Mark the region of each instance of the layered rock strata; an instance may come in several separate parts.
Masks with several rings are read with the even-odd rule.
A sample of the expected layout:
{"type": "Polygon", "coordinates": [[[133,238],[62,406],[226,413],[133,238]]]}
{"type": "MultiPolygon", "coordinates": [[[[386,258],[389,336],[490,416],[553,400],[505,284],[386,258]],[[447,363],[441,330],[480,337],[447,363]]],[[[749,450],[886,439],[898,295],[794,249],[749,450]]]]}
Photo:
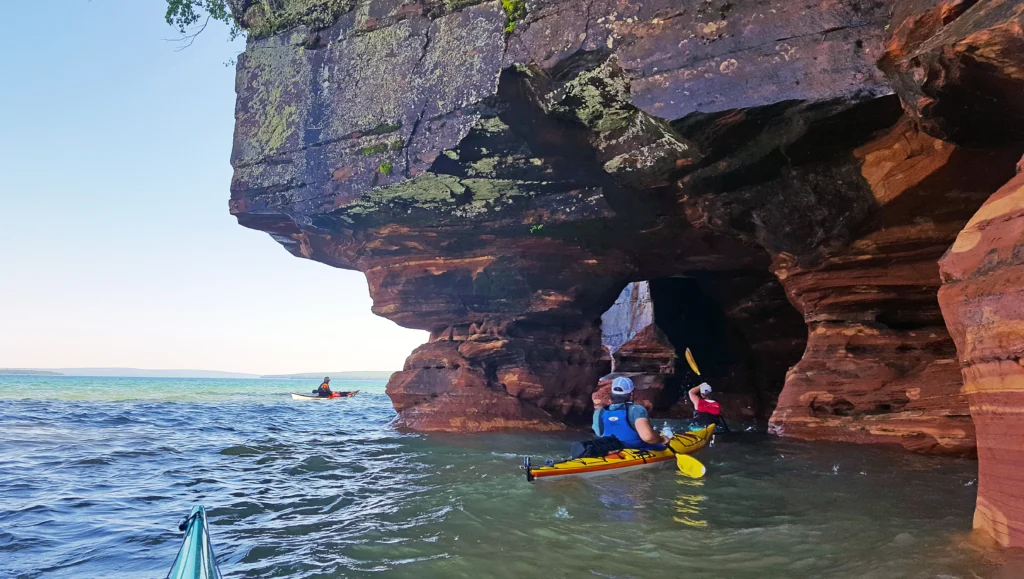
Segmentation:
{"type": "Polygon", "coordinates": [[[964,388],[978,435],[979,476],[978,501],[973,524],[1007,546],[1024,546],[1024,485],[1020,482],[1024,468],[1024,338],[1024,174],[1019,174],[988,199],[959,235],[941,262],[943,285],[938,296],[951,333],[956,342],[963,371],[964,388]]]}
{"type": "MultiPolygon", "coordinates": [[[[1012,161],[1002,158],[974,165],[973,171],[993,171],[1007,181],[970,219],[940,263],[942,282],[938,298],[950,333],[956,343],[963,381],[977,435],[979,481],[974,526],[1004,546],[1024,547],[1024,484],[1020,475],[1024,459],[1023,421],[1024,391],[1020,361],[1024,342],[1021,310],[1024,282],[1024,204],[1021,200],[1024,183],[1020,175],[1010,179],[1012,161]]],[[[1024,136],[1021,94],[1024,90],[1024,3],[1001,0],[986,2],[949,0],[942,2],[907,2],[894,15],[895,30],[881,64],[890,74],[909,114],[931,135],[954,142],[988,148],[1019,148],[1024,136]]]]}
{"type": "Polygon", "coordinates": [[[772,267],[808,324],[808,347],[803,359],[788,372],[785,390],[771,421],[775,433],[811,439],[834,439],[861,442],[895,441],[912,450],[971,455],[974,450],[974,429],[963,393],[954,349],[934,296],[940,283],[937,262],[978,205],[1008,176],[1014,152],[966,149],[927,136],[906,120],[852,152],[879,208],[856,238],[837,251],[823,248],[812,258],[778,254],[772,267]],[[980,165],[991,169],[979,173],[980,165]]]}
{"type": "Polygon", "coordinates": [[[295,255],[366,273],[375,312],[405,326],[430,330],[430,341],[413,353],[387,387],[403,424],[421,430],[485,430],[510,427],[553,428],[586,419],[594,386],[612,361],[602,346],[600,318],[629,282],[692,279],[718,316],[722,328],[640,332],[614,357],[619,369],[649,376],[651,394],[668,391],[672,350],[691,345],[702,359],[724,352],[715,379],[738,413],[764,417],[780,401],[772,422],[777,432],[803,437],[897,442],[916,449],[969,454],[973,438],[964,398],[957,391],[952,345],[935,305],[936,260],[977,206],[1007,177],[998,170],[1009,151],[973,151],[934,137],[972,145],[971,124],[926,99],[974,99],[961,87],[984,68],[1002,83],[1013,82],[1012,46],[990,51],[993,40],[1013,39],[1014,3],[916,3],[908,9],[893,3],[627,2],[541,1],[510,12],[499,2],[461,3],[364,1],[330,7],[331,20],[299,18],[300,26],[250,42],[240,61],[231,210],[243,225],[269,232],[295,255]],[[806,341],[808,351],[784,381],[782,370],[798,360],[806,341]],[[931,70],[961,71],[936,82],[931,70]],[[708,332],[718,338],[699,351],[708,332]]]}
{"type": "Polygon", "coordinates": [[[1020,97],[1024,84],[1024,3],[1014,0],[907,0],[894,4],[891,34],[879,64],[888,74],[908,113],[929,135],[960,144],[985,147],[1020,143],[1024,128],[1024,102],[1020,97]]]}
{"type": "MultiPolygon", "coordinates": [[[[507,17],[497,1],[457,7],[418,3],[398,5],[361,3],[325,30],[302,28],[251,42],[239,63],[239,98],[231,210],[243,225],[267,231],[296,255],[366,272],[376,312],[406,326],[431,330],[430,342],[416,351],[388,388],[405,425],[420,429],[475,430],[510,427],[554,428],[589,413],[589,395],[603,370],[598,319],[627,282],[697,272],[733,272],[739,277],[765,271],[771,258],[757,242],[764,229],[749,219],[728,215],[731,225],[718,228],[705,206],[716,205],[751,215],[768,201],[748,188],[735,195],[713,193],[783,176],[778,188],[792,184],[784,151],[817,147],[824,156],[842,149],[812,143],[834,123],[859,125],[854,141],[895,119],[870,101],[889,92],[872,60],[881,51],[886,5],[858,11],[838,5],[814,12],[793,4],[765,10],[758,2],[694,6],[554,2],[534,6],[506,38],[507,17]],[[820,62],[829,64],[828,79],[808,74],[820,62]],[[767,82],[780,74],[792,83],[767,82]]],[[[833,214],[768,235],[802,236],[806,229],[832,228],[833,214]]],[[[777,208],[802,201],[782,197],[777,208]]]]}
{"type": "Polygon", "coordinates": [[[1024,500],[1020,492],[1020,331],[1020,179],[1009,180],[1024,139],[1024,3],[1008,0],[882,0],[871,2],[562,0],[465,2],[430,0],[281,0],[275,12],[252,0],[231,0],[232,9],[253,33],[239,61],[231,210],[242,225],[268,232],[294,255],[365,273],[377,314],[431,334],[387,385],[402,425],[421,430],[479,431],[513,427],[555,429],[587,419],[595,386],[611,367],[636,376],[652,408],[685,414],[685,402],[669,409],[691,377],[679,364],[679,350],[691,346],[732,414],[749,419],[768,416],[775,433],[803,438],[897,443],[913,450],[971,455],[976,435],[981,474],[976,525],[1007,545],[1024,545],[1024,500]],[[618,337],[607,312],[626,287],[634,308],[618,337]],[[942,266],[941,313],[934,295],[941,282],[936,261],[956,239],[942,266]],[[652,304],[639,297],[645,279],[652,304]]]}

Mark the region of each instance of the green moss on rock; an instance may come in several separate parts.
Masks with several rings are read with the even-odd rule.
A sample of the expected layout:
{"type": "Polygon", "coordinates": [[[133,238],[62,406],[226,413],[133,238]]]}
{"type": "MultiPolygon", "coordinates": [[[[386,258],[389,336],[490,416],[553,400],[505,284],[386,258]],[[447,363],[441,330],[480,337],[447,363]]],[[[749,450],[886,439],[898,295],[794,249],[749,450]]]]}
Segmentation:
{"type": "Polygon", "coordinates": [[[463,194],[465,189],[454,176],[427,173],[412,180],[405,181],[385,188],[372,190],[347,208],[348,214],[361,215],[370,214],[392,205],[401,204],[424,209],[434,209],[453,204],[455,196],[463,194]]]}
{"type": "Polygon", "coordinates": [[[618,68],[612,58],[593,69],[583,72],[549,97],[549,103],[552,108],[566,110],[585,125],[601,133],[605,133],[626,127],[632,120],[637,110],[631,105],[630,96],[629,80],[618,68]]]}
{"type": "Polygon", "coordinates": [[[391,124],[385,123],[377,126],[368,133],[374,135],[380,135],[392,133],[397,131],[401,128],[401,124],[391,124]]]}
{"type": "Polygon", "coordinates": [[[346,208],[346,213],[351,216],[368,215],[379,212],[391,213],[400,208],[410,211],[415,209],[426,210],[457,217],[473,217],[482,215],[513,202],[517,198],[529,197],[537,183],[495,179],[462,179],[449,175],[426,173],[415,178],[369,192],[346,208]]]}
{"type": "Polygon", "coordinates": [[[515,29],[516,23],[522,20],[526,17],[527,13],[526,5],[524,0],[501,0],[502,6],[506,16],[506,24],[504,30],[507,35],[512,34],[515,29]]]}
{"type": "Polygon", "coordinates": [[[369,156],[379,154],[387,151],[389,147],[386,143],[376,143],[376,144],[362,148],[360,152],[365,156],[369,156]]]}
{"type": "Polygon", "coordinates": [[[309,83],[309,67],[302,55],[289,48],[272,48],[245,52],[242,73],[246,79],[245,87],[239,98],[247,103],[249,122],[244,126],[252,128],[238,132],[243,144],[243,158],[253,160],[276,154],[297,132],[306,113],[308,105],[301,90],[309,83]]]}

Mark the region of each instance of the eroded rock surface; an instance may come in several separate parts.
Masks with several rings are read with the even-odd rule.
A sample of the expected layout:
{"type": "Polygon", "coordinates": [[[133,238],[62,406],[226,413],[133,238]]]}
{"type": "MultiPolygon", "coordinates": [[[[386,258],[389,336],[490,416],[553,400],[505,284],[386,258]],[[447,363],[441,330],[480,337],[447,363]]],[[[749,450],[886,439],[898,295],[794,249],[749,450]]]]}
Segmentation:
{"type": "MultiPolygon", "coordinates": [[[[889,92],[873,62],[881,50],[886,5],[855,13],[841,3],[810,10],[792,5],[772,9],[756,2],[686,7],[584,4],[561,2],[536,4],[506,39],[506,17],[498,1],[458,7],[421,3],[361,3],[323,31],[301,28],[252,42],[239,63],[239,98],[231,210],[242,224],[269,232],[296,255],[366,272],[376,312],[401,324],[431,330],[431,342],[416,351],[388,388],[405,424],[419,429],[474,430],[518,426],[549,428],[587,415],[591,390],[604,369],[597,321],[627,282],[692,272],[764,272],[772,259],[757,243],[757,236],[804,237],[798,226],[770,233],[750,218],[766,204],[764,188],[715,197],[722,184],[745,185],[783,175],[773,192],[791,186],[795,179],[782,167],[785,149],[834,122],[861,124],[855,139],[894,120],[892,113],[874,119],[872,99],[889,92]],[[729,223],[718,226],[710,208],[721,206],[729,223]],[[835,79],[811,79],[812,68],[828,69],[835,79]],[[682,58],[657,56],[672,45],[682,58]],[[780,76],[793,80],[785,85],[766,81],[780,76]]],[[[838,212],[817,216],[799,226],[820,233],[844,221],[838,212]]]]}
{"type": "Polygon", "coordinates": [[[1024,174],[1018,174],[988,199],[966,226],[941,261],[942,287],[938,296],[950,330],[956,343],[963,370],[964,391],[970,403],[971,412],[978,435],[979,484],[974,526],[986,532],[1005,546],[1024,546],[1024,495],[1021,474],[1024,463],[1024,431],[1020,417],[1024,407],[1024,174]]]}
{"type": "Polygon", "coordinates": [[[771,421],[775,432],[804,438],[858,441],[895,441],[911,449],[958,454],[974,453],[974,429],[963,394],[954,349],[934,296],[939,284],[937,261],[978,206],[1012,171],[1014,152],[964,149],[921,133],[914,123],[904,121],[853,151],[853,157],[880,208],[855,240],[836,251],[824,247],[810,259],[779,253],[773,266],[796,307],[803,312],[809,328],[808,348],[802,360],[788,372],[786,389],[771,421]],[[974,169],[981,166],[990,168],[982,173],[974,169]]]}
{"type": "MultiPolygon", "coordinates": [[[[777,432],[803,437],[898,442],[918,450],[969,453],[974,435],[957,382],[952,345],[934,299],[938,278],[935,262],[980,203],[1005,180],[1009,138],[989,139],[990,151],[972,151],[934,137],[971,144],[975,138],[951,130],[941,107],[928,107],[912,94],[932,90],[914,80],[927,52],[954,43],[960,61],[981,51],[1005,79],[1013,79],[1014,2],[995,9],[963,4],[916,4],[906,10],[891,2],[618,2],[561,0],[529,3],[513,23],[500,2],[373,1],[330,5],[340,15],[333,23],[311,22],[265,38],[253,37],[240,61],[231,210],[243,225],[269,232],[293,254],[366,273],[375,312],[407,327],[430,330],[430,341],[415,351],[387,387],[404,424],[417,429],[469,431],[514,427],[552,428],[587,419],[595,386],[612,362],[644,384],[652,405],[671,407],[689,378],[679,371],[678,351],[692,344],[730,411],[743,418],[766,418],[781,400],[772,422],[777,432]],[[600,319],[627,284],[644,280],[701,307],[668,313],[664,324],[642,324],[609,354],[602,346],[600,319]],[[715,311],[714,324],[696,312],[715,311]]],[[[939,97],[964,84],[950,81],[939,97]]]]}
{"type": "Polygon", "coordinates": [[[531,2],[404,0],[287,0],[271,15],[248,0],[231,0],[252,35],[239,61],[231,211],[244,226],[268,232],[294,255],[365,272],[377,314],[431,334],[387,385],[402,424],[420,430],[476,431],[515,427],[555,429],[588,419],[597,382],[612,369],[634,376],[652,409],[682,416],[690,411],[679,395],[696,378],[680,365],[680,349],[691,347],[733,419],[770,419],[774,432],[803,438],[898,443],[912,450],[969,455],[977,442],[981,476],[976,524],[1006,545],[1024,545],[1021,420],[1021,230],[1020,178],[1010,179],[1024,139],[1024,3],[1008,0],[726,1],[542,0],[531,2]],[[629,283],[626,316],[601,318],[629,283]],[[941,313],[937,260],[955,240],[942,265],[941,313]]]}
{"type": "Polygon", "coordinates": [[[892,29],[880,66],[888,73],[908,112],[932,136],[958,143],[976,146],[989,146],[1020,142],[1024,127],[1024,102],[1020,97],[1024,90],[1024,4],[1017,0],[909,0],[896,3],[893,14],[892,29]]]}
{"type": "Polygon", "coordinates": [[[650,411],[661,414],[678,398],[678,386],[674,380],[678,355],[675,347],[657,324],[649,282],[642,281],[628,284],[601,318],[602,342],[608,353],[611,373],[601,377],[596,395],[604,405],[610,403],[610,386],[615,377],[624,376],[628,377],[635,383],[634,402],[644,405],[650,411]]]}

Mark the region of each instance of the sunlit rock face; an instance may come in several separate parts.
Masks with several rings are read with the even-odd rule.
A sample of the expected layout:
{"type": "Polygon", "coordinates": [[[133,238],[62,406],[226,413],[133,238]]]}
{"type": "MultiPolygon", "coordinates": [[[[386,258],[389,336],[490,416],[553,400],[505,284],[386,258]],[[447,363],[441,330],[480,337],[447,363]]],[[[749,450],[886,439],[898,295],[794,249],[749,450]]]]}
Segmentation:
{"type": "Polygon", "coordinates": [[[1019,152],[1024,136],[1024,108],[1020,98],[1024,84],[1024,3],[1013,1],[988,1],[948,0],[936,2],[902,2],[894,13],[893,32],[880,65],[889,74],[909,115],[930,135],[956,143],[1003,151],[986,163],[981,161],[964,168],[964,172],[991,172],[1005,183],[975,212],[940,262],[942,285],[938,295],[945,321],[956,344],[963,381],[962,393],[967,397],[976,433],[979,464],[978,500],[974,526],[1005,546],[1024,546],[1024,482],[1021,477],[1024,452],[1024,377],[1020,361],[1024,355],[1022,333],[1024,293],[1024,182],[1019,175],[1013,178],[1007,152],[1019,152]]]}
{"type": "Polygon", "coordinates": [[[646,281],[628,283],[613,304],[601,317],[602,342],[608,352],[611,373],[604,376],[599,382],[595,396],[603,404],[609,404],[611,382],[618,376],[629,377],[635,386],[633,402],[644,405],[650,412],[663,413],[679,396],[678,385],[675,379],[678,355],[675,347],[657,323],[655,317],[655,305],[651,295],[650,283],[646,281]]]}
{"type": "Polygon", "coordinates": [[[941,262],[943,285],[938,296],[951,333],[956,342],[963,370],[964,388],[978,434],[979,477],[978,500],[974,523],[1005,546],[1024,546],[1024,499],[1021,476],[1024,459],[1024,338],[1024,174],[1019,174],[989,198],[961,232],[941,262]]]}

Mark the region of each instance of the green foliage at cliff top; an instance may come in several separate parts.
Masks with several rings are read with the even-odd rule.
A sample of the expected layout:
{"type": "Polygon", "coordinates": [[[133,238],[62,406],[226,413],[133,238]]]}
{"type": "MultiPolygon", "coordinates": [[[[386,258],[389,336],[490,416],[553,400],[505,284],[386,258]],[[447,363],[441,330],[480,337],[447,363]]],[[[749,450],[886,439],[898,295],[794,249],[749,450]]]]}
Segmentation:
{"type": "Polygon", "coordinates": [[[169,25],[176,27],[186,39],[192,38],[203,30],[210,19],[228,24],[232,38],[236,37],[246,30],[251,35],[257,38],[265,37],[301,25],[306,25],[313,29],[321,29],[331,26],[338,17],[354,8],[356,0],[167,0],[165,19],[169,25]]]}
{"type": "Polygon", "coordinates": [[[202,20],[204,24],[210,19],[220,21],[229,24],[232,38],[236,37],[242,32],[239,26],[232,16],[226,0],[167,0],[168,7],[164,18],[168,24],[177,28],[182,35],[187,36],[196,34],[198,32],[190,32],[194,26],[202,20]]]}

